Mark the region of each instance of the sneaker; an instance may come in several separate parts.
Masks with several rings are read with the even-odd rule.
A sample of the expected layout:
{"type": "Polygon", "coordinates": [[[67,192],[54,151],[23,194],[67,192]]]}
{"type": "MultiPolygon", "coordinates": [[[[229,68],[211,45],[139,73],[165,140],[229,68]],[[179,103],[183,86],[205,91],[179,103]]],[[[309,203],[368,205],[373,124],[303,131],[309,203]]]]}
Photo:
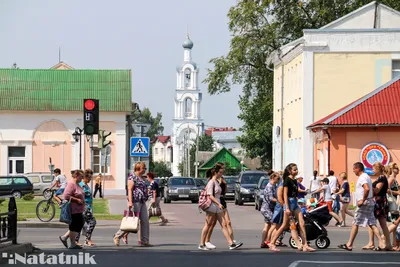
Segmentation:
{"type": "Polygon", "coordinates": [[[233,250],[238,248],[242,246],[244,244],[240,242],[239,243],[235,244],[237,243],[232,243],[229,247],[230,250],[233,250]]]}
{"type": "Polygon", "coordinates": [[[207,251],[211,249],[209,249],[204,245],[199,245],[198,248],[200,250],[202,250],[207,251]]]}
{"type": "Polygon", "coordinates": [[[216,246],[209,242],[206,242],[205,245],[208,249],[216,249],[216,246]]]}
{"type": "Polygon", "coordinates": [[[153,245],[149,243],[143,243],[142,242],[141,247],[153,247],[153,245]]]}
{"type": "Polygon", "coordinates": [[[340,227],[340,224],[342,223],[338,222],[334,225],[337,227],[340,227]]]}
{"type": "Polygon", "coordinates": [[[342,221],[342,224],[341,222],[340,227],[346,227],[345,222],[346,221],[342,221]]]}
{"type": "Polygon", "coordinates": [[[120,238],[118,237],[114,234],[113,239],[115,245],[118,246],[120,245],[120,238]]]}
{"type": "Polygon", "coordinates": [[[67,240],[65,238],[65,240],[61,237],[63,236],[59,236],[59,238],[62,243],[65,247],[66,248],[68,248],[67,240]]]}

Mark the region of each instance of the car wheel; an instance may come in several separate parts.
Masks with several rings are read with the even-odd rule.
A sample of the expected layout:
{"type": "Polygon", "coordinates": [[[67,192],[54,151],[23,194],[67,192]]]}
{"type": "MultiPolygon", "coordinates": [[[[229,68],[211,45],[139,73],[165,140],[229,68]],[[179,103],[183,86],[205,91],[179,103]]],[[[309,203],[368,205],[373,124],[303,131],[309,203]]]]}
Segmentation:
{"type": "Polygon", "coordinates": [[[238,205],[238,201],[235,193],[234,204],[237,205],[238,205]]]}
{"type": "Polygon", "coordinates": [[[243,205],[243,200],[242,200],[240,195],[239,194],[238,201],[238,205],[241,206],[243,205]]]}
{"type": "Polygon", "coordinates": [[[199,203],[199,200],[191,200],[192,203],[199,203]]]}
{"type": "Polygon", "coordinates": [[[12,194],[14,198],[18,198],[18,199],[22,197],[22,195],[20,191],[15,191],[13,192],[12,193],[12,194]]]}

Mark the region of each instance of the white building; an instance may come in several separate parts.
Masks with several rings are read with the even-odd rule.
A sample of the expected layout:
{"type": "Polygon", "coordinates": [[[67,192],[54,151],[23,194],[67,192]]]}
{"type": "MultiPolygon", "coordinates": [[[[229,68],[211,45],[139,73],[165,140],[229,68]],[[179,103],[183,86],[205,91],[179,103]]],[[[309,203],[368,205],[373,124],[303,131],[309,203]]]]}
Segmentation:
{"type": "Polygon", "coordinates": [[[172,149],[171,136],[156,136],[156,139],[152,141],[152,149],[153,161],[156,162],[164,162],[168,165],[167,166],[171,167],[172,161],[172,149]]]}
{"type": "Polygon", "coordinates": [[[187,34],[187,37],[183,44],[184,52],[184,60],[180,67],[177,68],[177,86],[176,90],[174,114],[172,133],[173,161],[171,172],[175,175],[180,175],[178,167],[181,161],[182,163],[184,151],[202,130],[200,125],[202,122],[200,109],[200,105],[202,100],[202,94],[200,91],[198,78],[199,70],[195,62],[192,61],[191,51],[193,47],[193,43],[187,34]]]}

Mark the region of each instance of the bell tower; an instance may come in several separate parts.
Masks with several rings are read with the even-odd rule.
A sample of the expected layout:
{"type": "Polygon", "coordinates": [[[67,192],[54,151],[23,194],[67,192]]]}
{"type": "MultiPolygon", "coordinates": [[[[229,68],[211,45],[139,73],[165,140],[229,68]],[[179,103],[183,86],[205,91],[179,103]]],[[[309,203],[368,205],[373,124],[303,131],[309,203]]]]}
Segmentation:
{"type": "MultiPolygon", "coordinates": [[[[180,174],[178,167],[181,162],[188,158],[187,152],[190,148],[191,143],[196,139],[197,135],[201,135],[202,131],[201,126],[202,121],[200,108],[202,99],[202,94],[200,91],[198,83],[198,78],[199,70],[195,62],[192,61],[192,49],[194,45],[187,34],[186,39],[182,45],[184,54],[183,62],[177,69],[177,87],[175,91],[174,108],[174,114],[172,134],[173,154],[172,172],[174,176],[181,176],[185,174],[180,174]]],[[[186,176],[188,172],[187,168],[194,168],[191,166],[186,168],[186,176]]]]}

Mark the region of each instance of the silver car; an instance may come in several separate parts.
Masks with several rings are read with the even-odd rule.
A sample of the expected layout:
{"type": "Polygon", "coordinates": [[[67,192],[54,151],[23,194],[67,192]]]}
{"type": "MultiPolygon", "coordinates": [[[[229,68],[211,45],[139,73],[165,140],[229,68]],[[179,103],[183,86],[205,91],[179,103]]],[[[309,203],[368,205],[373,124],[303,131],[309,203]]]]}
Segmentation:
{"type": "Polygon", "coordinates": [[[33,185],[34,195],[43,195],[43,192],[47,189],[51,187],[54,177],[54,175],[51,175],[50,172],[31,172],[24,175],[31,181],[33,185]]]}

